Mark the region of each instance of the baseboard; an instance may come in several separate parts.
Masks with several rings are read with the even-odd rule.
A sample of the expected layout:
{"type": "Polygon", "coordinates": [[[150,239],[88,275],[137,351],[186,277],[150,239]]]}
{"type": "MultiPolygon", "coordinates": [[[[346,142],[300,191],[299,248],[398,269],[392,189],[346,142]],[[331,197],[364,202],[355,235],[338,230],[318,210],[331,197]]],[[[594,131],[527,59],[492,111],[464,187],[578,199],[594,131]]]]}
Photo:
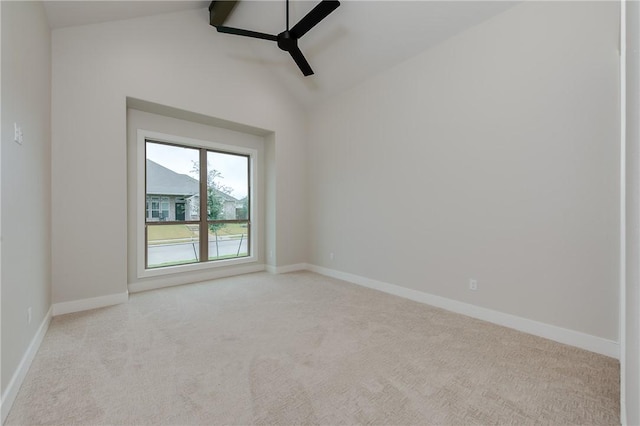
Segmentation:
{"type": "Polygon", "coordinates": [[[280,274],[298,271],[305,270],[309,269],[307,263],[300,263],[298,264],[287,265],[278,267],[267,265],[266,270],[271,273],[276,274],[280,274]]]}
{"type": "Polygon", "coordinates": [[[31,342],[28,347],[9,383],[2,397],[0,404],[1,422],[3,425],[7,417],[25,377],[49,327],[52,317],[53,308],[51,307],[47,313],[31,342]]]}
{"type": "Polygon", "coordinates": [[[207,269],[202,271],[185,273],[186,274],[175,274],[151,278],[146,278],[142,281],[128,284],[129,293],[133,293],[193,283],[206,281],[214,279],[265,271],[265,264],[245,264],[247,265],[229,266],[222,268],[207,269]]]}
{"type": "Polygon", "coordinates": [[[94,309],[128,302],[128,292],[124,292],[115,294],[91,298],[53,304],[53,316],[55,316],[94,309]]]}
{"type": "Polygon", "coordinates": [[[451,311],[541,337],[618,359],[620,358],[620,348],[617,342],[580,332],[524,318],[450,299],[348,273],[314,265],[307,265],[308,270],[327,276],[343,280],[366,287],[451,311]]]}

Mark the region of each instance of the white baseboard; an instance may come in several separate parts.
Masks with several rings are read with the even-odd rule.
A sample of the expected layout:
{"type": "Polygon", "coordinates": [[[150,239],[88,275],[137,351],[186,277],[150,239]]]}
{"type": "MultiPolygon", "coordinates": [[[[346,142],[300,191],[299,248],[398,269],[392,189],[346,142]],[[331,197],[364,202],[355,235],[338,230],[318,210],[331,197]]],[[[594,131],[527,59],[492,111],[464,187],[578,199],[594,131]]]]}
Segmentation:
{"type": "Polygon", "coordinates": [[[327,268],[314,265],[307,265],[308,270],[327,276],[339,279],[373,289],[444,309],[450,311],[521,331],[527,333],[618,359],[620,358],[620,347],[617,342],[580,332],[532,320],[442,297],[419,291],[327,268]]]}
{"type": "Polygon", "coordinates": [[[265,264],[246,264],[248,265],[231,266],[220,268],[207,269],[202,271],[182,274],[174,274],[152,278],[146,278],[142,281],[128,284],[128,291],[133,293],[163,288],[186,284],[189,284],[238,275],[260,272],[265,270],[265,264]]]}
{"type": "Polygon", "coordinates": [[[94,309],[128,302],[128,292],[124,292],[115,294],[91,298],[53,304],[53,316],[55,316],[94,309]]]}
{"type": "Polygon", "coordinates": [[[52,317],[53,308],[51,307],[45,316],[41,324],[23,356],[4,393],[0,402],[1,424],[4,423],[14,402],[20,388],[35,356],[49,327],[52,317]]]}
{"type": "Polygon", "coordinates": [[[308,270],[308,265],[305,263],[296,264],[288,265],[277,267],[269,265],[266,266],[266,270],[271,273],[276,274],[280,274],[298,271],[304,270],[308,270]]]}

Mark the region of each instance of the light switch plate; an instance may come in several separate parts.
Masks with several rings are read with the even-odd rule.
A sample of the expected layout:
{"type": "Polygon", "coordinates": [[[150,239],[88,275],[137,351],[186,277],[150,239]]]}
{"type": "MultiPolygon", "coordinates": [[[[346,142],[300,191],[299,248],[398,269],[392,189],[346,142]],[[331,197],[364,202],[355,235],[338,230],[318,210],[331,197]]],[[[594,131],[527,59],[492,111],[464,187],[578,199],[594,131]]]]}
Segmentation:
{"type": "Polygon", "coordinates": [[[22,128],[18,125],[19,124],[14,122],[14,141],[19,144],[22,144],[23,140],[23,133],[22,128]]]}

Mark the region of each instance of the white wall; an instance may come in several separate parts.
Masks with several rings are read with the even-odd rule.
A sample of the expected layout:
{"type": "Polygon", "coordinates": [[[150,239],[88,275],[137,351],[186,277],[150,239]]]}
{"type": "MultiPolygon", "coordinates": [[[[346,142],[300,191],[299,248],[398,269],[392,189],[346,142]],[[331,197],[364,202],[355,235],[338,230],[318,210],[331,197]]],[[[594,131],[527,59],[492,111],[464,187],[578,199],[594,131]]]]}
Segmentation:
{"type": "Polygon", "coordinates": [[[43,7],[40,2],[4,2],[0,3],[2,13],[1,80],[2,102],[1,213],[2,247],[1,270],[2,295],[1,310],[1,388],[4,402],[8,386],[38,329],[45,319],[51,305],[50,202],[50,117],[51,59],[50,32],[43,7]],[[23,144],[19,145],[13,141],[14,121],[22,126],[24,137],[23,144]],[[27,324],[27,310],[32,307],[32,322],[27,324]]]}
{"type": "Polygon", "coordinates": [[[307,255],[305,235],[307,226],[304,169],[306,154],[304,116],[298,107],[259,64],[252,64],[242,59],[246,46],[244,39],[228,37],[223,40],[208,23],[208,12],[204,9],[145,18],[61,29],[53,31],[52,155],[53,159],[53,298],[55,303],[122,293],[127,289],[127,196],[126,141],[126,100],[127,96],[274,132],[275,170],[275,218],[267,248],[274,256],[266,261],[274,266],[305,262],[307,255]]]}
{"type": "Polygon", "coordinates": [[[627,261],[625,297],[626,310],[624,369],[625,375],[623,395],[625,397],[627,425],[640,425],[640,239],[640,2],[627,2],[626,19],[627,26],[626,93],[627,108],[626,115],[626,156],[627,160],[626,171],[626,257],[627,261]]]}
{"type": "Polygon", "coordinates": [[[619,60],[618,51],[619,5],[612,2],[529,2],[517,6],[368,81],[321,106],[311,115],[309,156],[310,232],[310,259],[312,264],[468,303],[618,342],[619,222],[619,60]],[[478,279],[479,291],[473,292],[467,288],[469,278],[478,279]]]}

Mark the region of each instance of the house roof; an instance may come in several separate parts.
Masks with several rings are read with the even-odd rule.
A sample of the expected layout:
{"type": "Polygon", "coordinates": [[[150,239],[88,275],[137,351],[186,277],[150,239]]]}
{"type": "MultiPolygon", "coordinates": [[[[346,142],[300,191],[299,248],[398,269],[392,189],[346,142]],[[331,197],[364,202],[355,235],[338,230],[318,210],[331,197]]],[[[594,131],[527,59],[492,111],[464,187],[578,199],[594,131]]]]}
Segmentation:
{"type": "Polygon", "coordinates": [[[199,190],[199,182],[195,179],[187,175],[177,173],[151,160],[147,159],[146,163],[147,167],[147,194],[177,195],[188,196],[198,194],[199,190]]]}
{"type": "MultiPolygon", "coordinates": [[[[146,159],[147,181],[147,194],[158,195],[189,196],[198,195],[200,186],[199,181],[185,174],[181,174],[173,171],[151,160],[146,159]]],[[[238,200],[232,196],[216,190],[216,194],[226,201],[231,201],[238,202],[238,200]]]]}

